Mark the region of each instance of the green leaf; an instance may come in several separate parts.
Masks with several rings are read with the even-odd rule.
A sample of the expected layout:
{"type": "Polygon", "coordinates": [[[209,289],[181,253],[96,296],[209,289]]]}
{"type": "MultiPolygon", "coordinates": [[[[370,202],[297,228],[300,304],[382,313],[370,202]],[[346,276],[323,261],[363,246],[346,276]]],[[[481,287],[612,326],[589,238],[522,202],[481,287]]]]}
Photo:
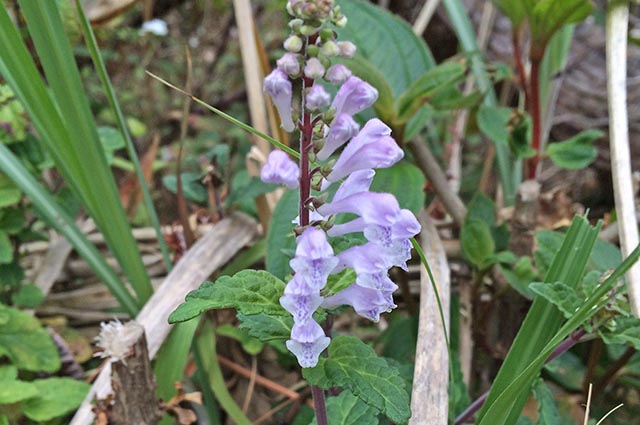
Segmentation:
{"type": "Polygon", "coordinates": [[[389,168],[376,170],[376,175],[371,186],[371,191],[391,193],[396,197],[401,207],[411,210],[414,214],[418,214],[425,202],[425,194],[423,190],[425,182],[424,174],[414,165],[406,161],[402,161],[389,168]]]}
{"type": "Polygon", "coordinates": [[[409,25],[403,20],[383,9],[361,0],[343,0],[337,2],[343,13],[349,18],[349,23],[343,28],[337,30],[340,39],[352,41],[358,48],[357,56],[361,56],[379,70],[389,84],[394,97],[398,96],[402,93],[427,70],[435,66],[435,62],[427,46],[422,38],[416,36],[409,25]],[[366,32],[361,30],[367,28],[366,32]]]}
{"type": "Polygon", "coordinates": [[[232,307],[242,314],[251,315],[263,313],[273,315],[284,315],[289,314],[279,305],[279,299],[284,290],[285,283],[266,271],[244,270],[232,276],[222,276],[214,282],[205,282],[197,289],[188,293],[184,301],[169,317],[169,323],[183,322],[198,316],[207,310],[232,307]]]}
{"type": "MultiPolygon", "coordinates": [[[[247,330],[249,334],[263,342],[268,343],[276,341],[282,342],[290,338],[291,331],[293,324],[293,320],[292,316],[280,315],[268,315],[264,314],[246,315],[238,313],[237,317],[240,323],[240,327],[247,330]]],[[[281,344],[281,348],[285,349],[284,344],[281,344]]]]}
{"type": "MultiPolygon", "coordinates": [[[[183,193],[187,200],[203,205],[206,205],[208,201],[208,193],[201,181],[202,175],[196,173],[186,172],[181,174],[183,193]]],[[[175,175],[165,175],[162,180],[164,186],[170,191],[175,194],[177,191],[177,179],[175,175]]]]}
{"type": "Polygon", "coordinates": [[[633,317],[624,317],[618,316],[608,321],[605,329],[600,329],[598,333],[606,344],[629,344],[637,350],[640,349],[640,319],[633,317]]]}
{"type": "Polygon", "coordinates": [[[544,369],[546,374],[557,383],[569,391],[581,392],[583,388],[582,384],[586,372],[586,368],[580,357],[569,350],[545,365],[544,369]]]}
{"type": "Polygon", "coordinates": [[[595,245],[591,258],[590,265],[595,270],[602,272],[604,272],[608,270],[617,268],[622,262],[623,258],[619,248],[612,244],[599,239],[595,245]]]}
{"type": "Polygon", "coordinates": [[[589,0],[565,0],[561,1],[553,0],[537,0],[533,9],[529,14],[529,25],[533,44],[538,43],[541,47],[547,43],[551,38],[562,26],[573,23],[577,23],[585,19],[591,13],[592,5],[589,0]]]}
{"type": "Polygon", "coordinates": [[[226,201],[227,205],[228,206],[244,201],[252,201],[260,195],[272,192],[273,191],[280,187],[280,185],[265,183],[258,177],[255,176],[250,178],[248,182],[240,187],[231,189],[232,190],[226,201]]]}
{"type": "Polygon", "coordinates": [[[0,414],[0,425],[10,425],[9,419],[4,415],[0,414]]]}
{"type": "Polygon", "coordinates": [[[98,135],[102,146],[104,150],[106,159],[108,164],[112,164],[115,152],[120,149],[124,148],[126,144],[121,132],[116,129],[112,127],[106,126],[102,126],[97,128],[98,135]]]}
{"type": "Polygon", "coordinates": [[[356,274],[354,270],[350,268],[348,268],[339,273],[330,275],[328,276],[327,283],[325,287],[323,292],[326,291],[325,297],[333,295],[348,287],[355,282],[356,274]]]}
{"type": "Polygon", "coordinates": [[[17,379],[18,373],[17,367],[14,365],[9,365],[11,364],[7,365],[1,365],[0,368],[0,382],[2,381],[13,380],[17,379]]]}
{"type": "Polygon", "coordinates": [[[298,193],[295,191],[286,190],[274,210],[269,227],[265,262],[267,271],[281,279],[285,279],[290,273],[290,269],[289,262],[291,257],[285,253],[294,251],[296,246],[292,221],[298,214],[298,193]]]}
{"type": "Polygon", "coordinates": [[[413,364],[415,359],[415,353],[418,331],[418,316],[400,316],[396,313],[393,313],[389,325],[380,335],[377,342],[383,345],[382,354],[385,358],[395,360],[401,362],[413,364]]]}
{"type": "Polygon", "coordinates": [[[36,396],[39,392],[37,387],[33,383],[14,380],[8,381],[1,381],[0,390],[0,404],[10,404],[19,402],[36,396]]]}
{"type": "Polygon", "coordinates": [[[58,352],[49,335],[41,326],[37,319],[17,309],[0,305],[0,312],[5,318],[0,323],[0,355],[7,355],[12,362],[19,369],[36,372],[40,371],[49,372],[54,372],[60,368],[60,361],[58,352]]]}
{"type": "Polygon", "coordinates": [[[0,264],[7,264],[12,262],[14,249],[8,234],[4,231],[0,229],[0,264]]]}
{"type": "Polygon", "coordinates": [[[4,174],[0,173],[0,208],[11,206],[16,204],[20,201],[22,197],[22,193],[18,187],[4,174]]]}
{"type": "Polygon", "coordinates": [[[467,208],[468,210],[465,220],[475,220],[482,221],[492,228],[495,224],[495,216],[496,204],[487,196],[481,192],[476,192],[469,204],[467,208]]]}
{"type": "MultiPolygon", "coordinates": [[[[377,410],[369,406],[359,399],[347,391],[342,391],[338,396],[328,398],[326,403],[328,419],[328,423],[339,425],[377,425],[379,422],[377,416],[377,410]]],[[[310,425],[317,425],[317,419],[314,418],[310,425]]]]}
{"type": "Polygon", "coordinates": [[[237,341],[241,344],[244,351],[251,355],[256,355],[262,351],[264,345],[259,340],[251,336],[246,329],[236,327],[230,324],[225,324],[216,328],[216,333],[219,335],[231,338],[237,341]]]}
{"type": "Polygon", "coordinates": [[[25,225],[25,219],[24,210],[21,208],[10,208],[2,210],[2,215],[0,219],[0,229],[1,229],[11,235],[17,234],[24,229],[25,225]]]}
{"type": "Polygon", "coordinates": [[[501,265],[500,268],[509,285],[522,295],[531,300],[535,296],[534,292],[529,289],[529,285],[537,275],[533,267],[530,257],[525,256],[520,258],[512,267],[511,269],[505,266],[501,265]]]}
{"type": "Polygon", "coordinates": [[[454,86],[464,80],[466,71],[465,66],[459,62],[453,61],[448,61],[428,70],[412,83],[398,99],[397,104],[398,118],[401,123],[407,122],[418,110],[421,107],[437,94],[454,86]]]}
{"type": "Polygon", "coordinates": [[[315,385],[326,389],[336,386],[349,389],[356,397],[385,414],[389,419],[395,422],[405,422],[410,418],[409,395],[404,387],[404,383],[397,369],[389,365],[385,359],[377,356],[373,350],[358,338],[349,336],[338,336],[332,340],[328,350],[328,358],[320,358],[318,365],[314,368],[303,369],[303,375],[311,385],[315,385]]]}
{"type": "Polygon", "coordinates": [[[485,222],[473,219],[465,221],[460,233],[460,240],[463,256],[475,266],[479,268],[483,266],[488,259],[494,254],[495,246],[489,227],[485,222]]]}
{"type": "Polygon", "coordinates": [[[598,130],[586,130],[566,141],[548,145],[547,152],[554,164],[562,168],[573,170],[585,168],[593,162],[597,156],[597,149],[593,146],[593,142],[603,136],[602,132],[598,130]]]}
{"type": "Polygon", "coordinates": [[[530,290],[541,296],[551,303],[555,305],[564,315],[567,318],[571,317],[575,312],[583,303],[583,299],[574,288],[567,285],[561,282],[546,283],[542,282],[534,282],[529,285],[530,290]]]}
{"type": "Polygon", "coordinates": [[[538,425],[559,425],[564,422],[561,417],[553,395],[542,379],[538,379],[533,388],[533,394],[538,403],[538,425]]]}
{"type": "Polygon", "coordinates": [[[494,142],[507,144],[510,137],[510,132],[508,128],[508,125],[512,115],[512,108],[492,106],[481,106],[476,117],[477,123],[480,129],[485,136],[494,142]]]}
{"type": "Polygon", "coordinates": [[[11,143],[24,140],[27,134],[27,118],[23,106],[15,97],[13,92],[9,86],[0,83],[0,143],[11,143]]]}
{"type": "Polygon", "coordinates": [[[16,305],[20,307],[32,309],[37,307],[45,300],[45,296],[41,289],[37,286],[32,284],[28,284],[22,286],[18,292],[12,295],[12,302],[16,305]]]}
{"type": "Polygon", "coordinates": [[[536,265],[539,271],[540,275],[545,275],[553,260],[555,255],[561,248],[564,237],[564,235],[558,232],[548,230],[536,231],[536,250],[534,254],[536,265]]]}
{"type": "Polygon", "coordinates": [[[522,1],[523,0],[493,0],[494,2],[502,12],[504,14],[509,18],[511,22],[513,27],[519,27],[522,23],[526,16],[526,9],[522,1]]]}
{"type": "Polygon", "coordinates": [[[82,403],[90,388],[89,383],[68,378],[50,378],[32,381],[32,383],[37,388],[39,395],[26,401],[22,406],[23,412],[30,419],[36,421],[47,421],[64,415],[74,410],[82,403]]]}

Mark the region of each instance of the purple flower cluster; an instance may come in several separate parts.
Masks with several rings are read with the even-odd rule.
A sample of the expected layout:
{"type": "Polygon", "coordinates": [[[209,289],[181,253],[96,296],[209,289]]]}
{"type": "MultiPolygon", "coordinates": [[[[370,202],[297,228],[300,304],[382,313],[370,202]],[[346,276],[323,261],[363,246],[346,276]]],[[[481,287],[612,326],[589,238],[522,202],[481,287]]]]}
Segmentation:
{"type": "Polygon", "coordinates": [[[395,308],[392,295],[397,288],[388,276],[389,268],[396,266],[406,269],[406,262],[410,257],[411,245],[408,239],[420,232],[420,225],[410,211],[401,209],[394,195],[369,191],[376,169],[390,167],[403,157],[403,152],[391,136],[391,129],[378,119],[371,119],[361,128],[354,115],[372,106],[378,98],[378,90],[354,75],[342,64],[331,65],[331,55],[353,56],[356,47],[350,42],[334,42],[335,34],[315,27],[316,36],[310,37],[305,33],[309,15],[317,22],[319,13],[335,25],[344,25],[346,20],[329,0],[289,0],[288,9],[294,17],[290,25],[294,31],[285,43],[286,54],[277,62],[278,67],[265,78],[264,91],[275,102],[284,130],[291,131],[297,128],[295,114],[292,110],[292,79],[305,78],[307,88],[303,92],[302,113],[312,117],[313,129],[311,160],[319,162],[310,176],[309,170],[302,170],[282,151],[273,151],[261,173],[262,181],[283,184],[290,188],[304,187],[300,179],[307,175],[321,193],[334,183],[340,184],[329,203],[320,192],[308,202],[313,223],[300,226],[295,256],[290,262],[293,274],[279,302],[295,318],[291,336],[286,345],[297,358],[302,367],[313,367],[330,341],[312,315],[320,306],[328,309],[349,304],[360,315],[377,322],[381,314],[395,308]],[[321,294],[329,275],[339,273],[346,269],[353,269],[356,275],[355,283],[343,290],[325,299],[321,294]],[[351,247],[335,255],[327,237],[338,237],[351,233],[362,233],[368,242],[351,247]],[[340,86],[333,100],[320,83],[320,79],[340,86]],[[356,215],[354,219],[343,223],[339,218],[344,214],[356,215]],[[330,158],[336,151],[340,153],[335,161],[330,158]]]}

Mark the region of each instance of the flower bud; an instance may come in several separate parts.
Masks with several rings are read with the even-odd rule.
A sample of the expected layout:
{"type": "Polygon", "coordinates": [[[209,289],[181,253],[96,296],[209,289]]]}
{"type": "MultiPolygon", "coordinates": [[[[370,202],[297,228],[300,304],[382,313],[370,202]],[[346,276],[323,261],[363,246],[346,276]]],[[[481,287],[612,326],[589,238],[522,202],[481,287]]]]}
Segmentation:
{"type": "Polygon", "coordinates": [[[344,15],[338,15],[333,21],[334,25],[339,28],[344,28],[346,25],[348,21],[347,17],[344,15]]]}
{"type": "Polygon", "coordinates": [[[300,32],[301,34],[306,36],[310,36],[318,32],[319,28],[320,27],[317,27],[309,25],[304,25],[300,27],[300,32]]]}
{"type": "Polygon", "coordinates": [[[311,45],[307,46],[307,53],[310,58],[313,57],[317,57],[320,52],[320,50],[319,46],[315,45],[311,45]]]}
{"type": "Polygon", "coordinates": [[[288,155],[284,152],[279,150],[275,150],[270,153],[266,162],[261,171],[261,180],[266,183],[284,184],[291,189],[297,188],[299,184],[299,178],[300,174],[298,165],[288,157],[288,155]]]}
{"type": "Polygon", "coordinates": [[[300,32],[300,29],[304,22],[302,19],[292,19],[289,23],[288,25],[291,29],[293,32],[298,33],[300,32]]]}
{"type": "Polygon", "coordinates": [[[343,113],[353,115],[365,109],[374,104],[378,96],[377,90],[372,86],[355,76],[351,76],[341,87],[334,98],[332,106],[336,108],[336,115],[343,113]]]}
{"type": "Polygon", "coordinates": [[[285,53],[281,58],[277,60],[277,67],[284,72],[290,76],[297,76],[300,72],[300,65],[299,58],[300,60],[300,55],[292,53],[285,53]]]}
{"type": "Polygon", "coordinates": [[[324,43],[320,49],[320,52],[324,55],[328,56],[329,57],[333,57],[339,55],[341,52],[338,46],[335,42],[331,41],[328,41],[324,43]]]}
{"type": "Polygon", "coordinates": [[[335,64],[329,68],[325,75],[326,80],[334,84],[343,84],[348,78],[352,76],[351,72],[345,65],[341,64],[335,64]]]}
{"type": "Polygon", "coordinates": [[[319,59],[315,58],[308,59],[304,69],[305,76],[312,79],[316,79],[320,78],[324,75],[325,69],[319,59]]]}
{"type": "Polygon", "coordinates": [[[333,30],[329,28],[323,28],[320,32],[320,39],[323,43],[333,39],[335,34],[333,30]]]}
{"type": "Polygon", "coordinates": [[[314,84],[309,91],[306,96],[306,108],[310,110],[317,110],[326,107],[330,104],[330,96],[320,84],[314,84]]]}
{"type": "Polygon", "coordinates": [[[303,46],[303,42],[301,38],[295,35],[292,35],[287,38],[284,43],[284,47],[288,52],[297,53],[301,51],[303,46]]]}
{"type": "Polygon", "coordinates": [[[264,92],[271,97],[277,109],[281,119],[283,129],[288,132],[294,131],[295,125],[292,118],[292,85],[284,71],[275,68],[264,80],[264,92]]]}
{"type": "Polygon", "coordinates": [[[325,160],[346,142],[357,134],[360,129],[360,127],[356,121],[348,114],[344,114],[339,115],[332,124],[327,135],[324,146],[322,148],[317,154],[318,159],[325,160]]]}
{"type": "Polygon", "coordinates": [[[338,47],[340,51],[340,56],[347,58],[351,58],[355,55],[356,51],[356,46],[352,43],[348,41],[342,41],[337,43],[338,47]]]}

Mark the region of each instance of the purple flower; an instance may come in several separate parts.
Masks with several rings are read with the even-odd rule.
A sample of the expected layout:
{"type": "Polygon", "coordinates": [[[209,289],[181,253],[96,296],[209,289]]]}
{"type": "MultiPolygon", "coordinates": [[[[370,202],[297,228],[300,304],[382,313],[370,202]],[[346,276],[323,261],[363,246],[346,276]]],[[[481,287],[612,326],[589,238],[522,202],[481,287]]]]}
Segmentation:
{"type": "Polygon", "coordinates": [[[376,89],[367,83],[355,76],[351,76],[341,87],[334,98],[332,106],[336,108],[336,117],[342,113],[353,115],[373,105],[377,99],[378,93],[376,89]]]}
{"type": "Polygon", "coordinates": [[[277,60],[277,67],[284,72],[290,76],[294,76],[300,74],[300,66],[299,57],[301,56],[293,53],[285,53],[281,58],[277,60]]]}
{"type": "Polygon", "coordinates": [[[282,125],[285,131],[290,132],[294,130],[295,125],[292,119],[292,85],[285,72],[279,69],[275,69],[264,79],[264,92],[271,97],[277,109],[281,119],[282,125]]]}
{"type": "Polygon", "coordinates": [[[284,294],[279,301],[283,308],[293,315],[295,323],[300,323],[310,319],[317,308],[322,304],[323,298],[317,291],[307,285],[307,283],[301,278],[297,278],[297,274],[287,285],[285,289],[284,294]]]}
{"type": "Polygon", "coordinates": [[[397,218],[391,226],[386,226],[370,225],[363,229],[366,238],[371,241],[385,247],[391,247],[394,241],[407,239],[412,237],[419,233],[421,229],[421,226],[411,211],[403,208],[399,213],[397,218]]]}
{"type": "Polygon", "coordinates": [[[355,55],[357,49],[355,45],[351,42],[347,41],[342,41],[337,43],[338,48],[342,57],[351,58],[355,55]]]}
{"type": "Polygon", "coordinates": [[[352,213],[362,217],[365,223],[370,224],[377,224],[383,226],[388,226],[394,223],[400,209],[397,200],[393,195],[386,193],[360,192],[334,202],[328,203],[321,206],[317,209],[319,213],[325,216],[342,213],[352,213]]]}
{"type": "Polygon", "coordinates": [[[342,183],[336,192],[331,202],[335,202],[354,194],[368,191],[375,175],[375,171],[371,169],[366,169],[352,172],[342,183]]]}
{"type": "Polygon", "coordinates": [[[290,266],[296,273],[300,274],[302,279],[315,290],[320,290],[326,285],[326,281],[328,276],[338,263],[338,259],[333,254],[333,250],[327,241],[326,235],[323,231],[313,227],[308,227],[297,239],[296,255],[290,262],[290,266]]]}
{"type": "Polygon", "coordinates": [[[308,78],[315,79],[321,78],[325,74],[325,69],[319,59],[315,58],[308,59],[304,69],[304,73],[308,78]]]}
{"type": "Polygon", "coordinates": [[[319,355],[323,350],[327,348],[330,342],[330,338],[326,337],[320,325],[311,319],[299,324],[297,323],[293,326],[290,340],[286,341],[287,348],[296,356],[301,367],[306,368],[313,367],[317,365],[319,355]]]}
{"type": "Polygon", "coordinates": [[[352,72],[343,64],[336,64],[331,66],[325,74],[325,78],[330,82],[334,84],[341,84],[345,82],[348,78],[352,76],[352,72]]]}
{"type": "Polygon", "coordinates": [[[394,304],[391,292],[386,292],[368,288],[354,284],[330,297],[326,298],[322,305],[325,308],[332,308],[344,305],[349,305],[353,307],[357,314],[375,322],[379,321],[379,317],[381,313],[390,311],[397,306],[394,304]]]}
{"type": "Polygon", "coordinates": [[[356,136],[360,128],[359,124],[349,114],[343,113],[336,117],[329,130],[323,146],[317,154],[318,159],[323,161],[325,160],[346,142],[353,137],[356,136]]]}
{"type": "Polygon", "coordinates": [[[321,85],[316,84],[310,88],[306,96],[306,105],[307,109],[312,110],[317,110],[328,106],[330,102],[330,96],[321,85]]]}
{"type": "Polygon", "coordinates": [[[261,170],[261,180],[266,183],[285,184],[289,189],[294,189],[298,187],[300,174],[298,165],[292,160],[288,156],[285,152],[278,150],[273,150],[269,155],[266,163],[261,170]]]}
{"type": "Polygon", "coordinates": [[[397,286],[390,279],[387,274],[388,269],[393,265],[384,251],[378,246],[372,243],[368,243],[361,246],[355,246],[348,249],[338,255],[340,262],[337,270],[346,267],[353,268],[357,275],[356,284],[361,286],[386,292],[392,292],[396,290],[397,286]]]}
{"type": "Polygon", "coordinates": [[[383,122],[377,119],[373,119],[368,121],[364,128],[351,141],[344,149],[333,168],[332,172],[326,177],[328,181],[335,182],[357,170],[373,168],[384,168],[389,167],[399,161],[404,155],[403,151],[398,146],[394,139],[388,135],[389,129],[383,122]]]}

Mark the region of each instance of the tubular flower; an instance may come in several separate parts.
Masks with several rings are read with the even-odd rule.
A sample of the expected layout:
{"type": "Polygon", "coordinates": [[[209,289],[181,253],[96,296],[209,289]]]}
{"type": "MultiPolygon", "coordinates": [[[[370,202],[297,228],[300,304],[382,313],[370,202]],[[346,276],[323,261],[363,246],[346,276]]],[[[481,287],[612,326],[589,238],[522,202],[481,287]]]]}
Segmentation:
{"type": "Polygon", "coordinates": [[[317,365],[319,356],[322,351],[327,348],[330,342],[330,338],[326,337],[321,327],[318,323],[311,319],[300,324],[295,323],[292,329],[291,339],[286,341],[286,347],[296,356],[301,367],[306,368],[314,367],[317,365]]]}
{"type": "Polygon", "coordinates": [[[312,227],[307,229],[298,237],[295,257],[290,262],[290,266],[296,273],[300,274],[306,283],[312,288],[318,291],[324,287],[328,276],[338,263],[338,259],[333,254],[333,250],[327,241],[325,233],[321,230],[312,227]]]}
{"type": "Polygon", "coordinates": [[[381,313],[390,311],[396,307],[393,301],[392,292],[384,292],[364,287],[357,284],[354,284],[332,296],[325,299],[322,306],[326,308],[332,308],[344,305],[351,305],[359,315],[375,322],[379,321],[381,313]]]}
{"type": "Polygon", "coordinates": [[[345,113],[353,115],[373,105],[377,99],[378,93],[375,88],[357,77],[351,76],[341,87],[336,94],[332,105],[336,110],[336,116],[345,113]]]}
{"type": "Polygon", "coordinates": [[[275,69],[264,79],[264,92],[271,97],[281,118],[282,126],[285,131],[290,132],[294,130],[295,125],[292,119],[292,85],[285,72],[279,69],[275,69]]]}
{"type": "Polygon", "coordinates": [[[350,139],[357,135],[360,128],[359,124],[349,114],[343,113],[336,117],[329,130],[324,145],[317,154],[318,159],[324,161],[339,148],[350,139]]]}
{"type": "Polygon", "coordinates": [[[261,180],[266,183],[284,184],[291,189],[296,189],[299,185],[299,181],[300,173],[298,165],[295,162],[291,160],[285,152],[278,150],[272,150],[269,155],[266,163],[261,170],[261,180]]]}
{"type": "Polygon", "coordinates": [[[310,88],[306,96],[306,105],[307,109],[312,110],[317,110],[328,106],[330,102],[330,96],[321,85],[315,85],[310,88]]]}

